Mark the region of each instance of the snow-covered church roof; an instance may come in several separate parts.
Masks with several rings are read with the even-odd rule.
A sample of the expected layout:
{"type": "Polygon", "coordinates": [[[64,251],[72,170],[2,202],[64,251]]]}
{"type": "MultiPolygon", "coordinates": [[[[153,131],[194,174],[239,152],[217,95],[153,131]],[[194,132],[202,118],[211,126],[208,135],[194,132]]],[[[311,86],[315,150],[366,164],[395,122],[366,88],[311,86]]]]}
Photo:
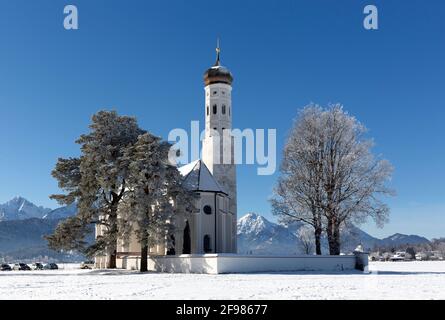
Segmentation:
{"type": "Polygon", "coordinates": [[[184,178],[184,186],[190,190],[196,191],[209,192],[217,192],[227,194],[215,179],[207,167],[202,160],[197,160],[179,168],[180,173],[184,178]]]}

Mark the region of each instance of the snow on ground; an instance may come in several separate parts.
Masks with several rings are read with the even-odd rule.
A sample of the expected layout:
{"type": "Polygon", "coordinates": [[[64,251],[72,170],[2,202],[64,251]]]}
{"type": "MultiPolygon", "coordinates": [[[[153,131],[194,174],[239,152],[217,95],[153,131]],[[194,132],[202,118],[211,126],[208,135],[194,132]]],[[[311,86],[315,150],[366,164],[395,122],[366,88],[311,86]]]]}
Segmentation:
{"type": "Polygon", "coordinates": [[[141,274],[135,271],[115,270],[79,270],[77,265],[62,265],[60,270],[0,272],[0,299],[168,299],[335,299],[445,299],[445,261],[429,262],[374,262],[370,264],[371,274],[363,274],[358,272],[344,273],[318,273],[310,272],[288,273],[212,275],[192,274],[163,274],[153,273],[141,274]]]}

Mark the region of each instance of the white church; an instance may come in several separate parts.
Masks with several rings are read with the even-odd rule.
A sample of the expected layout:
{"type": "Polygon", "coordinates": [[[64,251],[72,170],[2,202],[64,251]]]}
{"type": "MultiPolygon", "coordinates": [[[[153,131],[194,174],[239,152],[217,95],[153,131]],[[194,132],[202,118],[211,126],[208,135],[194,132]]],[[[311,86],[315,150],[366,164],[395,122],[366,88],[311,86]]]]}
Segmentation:
{"type": "MultiPolygon", "coordinates": [[[[217,47],[217,58],[215,64],[204,73],[205,92],[205,135],[202,148],[202,159],[192,162],[178,169],[184,178],[185,187],[197,193],[199,197],[195,206],[199,211],[189,216],[175,217],[175,232],[172,236],[173,245],[161,244],[149,249],[149,256],[191,255],[198,254],[237,253],[236,235],[237,218],[236,175],[236,168],[233,155],[233,144],[229,143],[230,150],[226,150],[223,142],[225,129],[232,129],[232,103],[231,94],[233,77],[229,70],[220,64],[220,49],[217,47]],[[229,160],[224,159],[224,154],[230,154],[229,160]]],[[[119,241],[117,256],[117,266],[123,268],[136,268],[140,259],[140,245],[134,236],[128,241],[119,241]]],[[[102,268],[106,267],[107,259],[105,256],[96,258],[96,266],[102,268]]],[[[100,235],[102,231],[99,224],[96,228],[96,234],[100,235]]]]}
{"type": "MultiPolygon", "coordinates": [[[[357,259],[365,261],[367,267],[367,257],[342,256],[258,256],[237,254],[237,188],[233,138],[229,135],[229,129],[232,129],[232,87],[233,77],[230,71],[220,63],[220,49],[218,44],[216,63],[204,73],[205,97],[204,111],[205,117],[205,137],[202,144],[202,158],[179,168],[184,180],[184,185],[199,195],[196,205],[198,212],[192,214],[175,217],[174,234],[170,236],[172,241],[167,241],[149,249],[148,268],[153,271],[187,273],[207,273],[211,274],[228,273],[311,270],[347,270],[356,268],[357,259]]],[[[117,268],[139,270],[141,247],[134,235],[129,241],[118,240],[117,268]]],[[[107,256],[96,256],[95,261],[96,268],[106,268],[107,256]]],[[[96,236],[102,233],[101,226],[96,225],[96,236]]]]}

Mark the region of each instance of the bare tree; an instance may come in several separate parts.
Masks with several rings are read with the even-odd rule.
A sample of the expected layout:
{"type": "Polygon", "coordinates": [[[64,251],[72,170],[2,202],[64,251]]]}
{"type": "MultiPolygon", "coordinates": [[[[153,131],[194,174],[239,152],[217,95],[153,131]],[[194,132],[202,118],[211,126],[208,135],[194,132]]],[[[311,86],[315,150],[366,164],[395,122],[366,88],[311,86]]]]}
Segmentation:
{"type": "Polygon", "coordinates": [[[342,227],[349,223],[361,224],[370,216],[374,219],[378,226],[382,226],[387,220],[390,209],[379,199],[379,195],[390,195],[394,192],[385,186],[392,173],[392,167],[388,161],[376,159],[371,152],[373,141],[365,138],[366,128],[353,117],[344,112],[341,105],[331,105],[326,109],[312,104],[301,110],[285,147],[280,177],[277,184],[272,202],[273,212],[285,221],[292,220],[300,221],[313,227],[317,254],[321,254],[320,239],[324,228],[328,238],[330,255],[340,255],[341,233],[342,227]]]}
{"type": "Polygon", "coordinates": [[[308,254],[313,254],[315,245],[314,240],[313,232],[308,225],[302,227],[297,231],[297,235],[299,240],[299,244],[301,249],[305,254],[310,255],[308,254]]]}
{"type": "Polygon", "coordinates": [[[369,217],[373,218],[378,226],[382,226],[387,221],[390,208],[379,199],[379,195],[391,195],[395,193],[385,185],[390,178],[393,169],[388,161],[376,159],[371,150],[374,142],[364,137],[366,128],[353,117],[343,111],[342,105],[330,105],[332,106],[322,112],[319,131],[320,138],[324,140],[323,176],[322,174],[324,193],[322,204],[322,210],[327,222],[326,228],[329,244],[330,255],[339,255],[341,242],[340,233],[341,226],[349,222],[357,224],[363,223],[369,217]]]}
{"type": "Polygon", "coordinates": [[[294,122],[294,126],[289,137],[284,150],[283,160],[280,169],[281,173],[277,185],[274,190],[274,196],[271,201],[273,214],[277,215],[283,223],[289,223],[295,221],[302,222],[312,226],[314,235],[316,252],[317,255],[321,255],[321,238],[323,230],[322,216],[323,183],[322,176],[324,153],[324,140],[320,133],[322,109],[315,106],[303,109],[300,113],[298,119],[294,122]]]}
{"type": "Polygon", "coordinates": [[[439,252],[439,253],[445,260],[445,238],[441,238],[437,239],[433,239],[432,242],[432,249],[439,252]]]}

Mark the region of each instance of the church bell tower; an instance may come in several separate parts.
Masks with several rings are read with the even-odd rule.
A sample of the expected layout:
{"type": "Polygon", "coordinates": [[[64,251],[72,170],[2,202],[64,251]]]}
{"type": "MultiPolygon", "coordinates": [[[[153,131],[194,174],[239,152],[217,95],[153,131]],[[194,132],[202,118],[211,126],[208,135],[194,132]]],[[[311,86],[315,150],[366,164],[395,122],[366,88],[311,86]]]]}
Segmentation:
{"type": "Polygon", "coordinates": [[[203,161],[210,171],[215,179],[228,195],[229,199],[229,205],[227,209],[227,213],[230,217],[232,222],[232,242],[234,246],[231,251],[236,253],[237,202],[236,171],[236,166],[234,160],[234,140],[231,135],[233,110],[232,105],[232,87],[233,77],[230,71],[225,67],[221,65],[220,58],[220,47],[218,41],[216,52],[216,63],[206,71],[204,75],[205,93],[205,137],[203,141],[202,158],[203,161]]]}

